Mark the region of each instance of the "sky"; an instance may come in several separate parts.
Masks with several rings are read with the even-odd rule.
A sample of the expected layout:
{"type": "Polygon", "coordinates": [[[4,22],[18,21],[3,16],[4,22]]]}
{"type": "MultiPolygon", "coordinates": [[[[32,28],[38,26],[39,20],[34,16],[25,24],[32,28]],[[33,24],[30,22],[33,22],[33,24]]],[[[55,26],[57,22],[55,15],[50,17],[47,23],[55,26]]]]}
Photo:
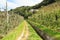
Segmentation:
{"type": "MultiPolygon", "coordinates": [[[[43,1],[44,0],[7,0],[8,6],[8,10],[13,9],[17,7],[24,6],[32,6],[39,3],[43,1]]],[[[5,8],[6,4],[6,0],[0,0],[0,10],[3,10],[5,8]]]]}

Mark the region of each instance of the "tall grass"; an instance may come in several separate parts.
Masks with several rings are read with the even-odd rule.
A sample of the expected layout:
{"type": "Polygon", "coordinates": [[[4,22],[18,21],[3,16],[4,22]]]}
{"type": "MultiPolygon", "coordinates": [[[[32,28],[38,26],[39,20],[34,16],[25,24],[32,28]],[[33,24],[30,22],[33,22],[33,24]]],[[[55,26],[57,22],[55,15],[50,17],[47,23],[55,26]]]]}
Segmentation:
{"type": "Polygon", "coordinates": [[[8,22],[9,20],[8,25],[7,27],[7,14],[3,12],[0,12],[0,37],[2,37],[6,35],[7,33],[8,35],[8,32],[12,30],[16,27],[23,21],[23,17],[17,14],[13,13],[9,13],[9,18],[8,22]],[[7,29],[8,29],[8,30],[7,31],[7,29]]]}
{"type": "Polygon", "coordinates": [[[10,34],[8,34],[1,40],[16,40],[19,35],[20,35],[22,31],[24,26],[24,22],[20,23],[22,24],[18,24],[20,25],[18,26],[13,30],[11,30],[13,31],[8,33],[10,34]]]}

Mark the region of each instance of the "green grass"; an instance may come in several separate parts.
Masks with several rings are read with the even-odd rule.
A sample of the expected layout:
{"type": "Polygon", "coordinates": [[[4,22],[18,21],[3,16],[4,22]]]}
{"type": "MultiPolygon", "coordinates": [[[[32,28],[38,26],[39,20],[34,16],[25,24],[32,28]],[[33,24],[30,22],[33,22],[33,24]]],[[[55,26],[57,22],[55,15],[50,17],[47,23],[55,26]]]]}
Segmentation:
{"type": "MultiPolygon", "coordinates": [[[[19,26],[7,35],[1,40],[16,40],[16,39],[21,33],[24,26],[24,22],[22,22],[19,26]]],[[[42,40],[37,34],[31,26],[27,23],[27,24],[29,28],[29,35],[28,40],[42,40]]]]}
{"type": "Polygon", "coordinates": [[[25,22],[22,22],[17,28],[4,37],[2,40],[16,40],[16,37],[18,37],[18,34],[19,36],[22,31],[24,24],[23,23],[25,22]]]}
{"type": "Polygon", "coordinates": [[[31,26],[31,25],[28,24],[29,30],[29,35],[28,40],[42,40],[34,30],[31,26]]]}
{"type": "Polygon", "coordinates": [[[53,38],[55,39],[53,40],[60,40],[60,32],[57,32],[50,29],[44,26],[42,26],[35,22],[30,21],[32,24],[39,28],[40,28],[40,30],[44,31],[44,32],[53,38]]]}

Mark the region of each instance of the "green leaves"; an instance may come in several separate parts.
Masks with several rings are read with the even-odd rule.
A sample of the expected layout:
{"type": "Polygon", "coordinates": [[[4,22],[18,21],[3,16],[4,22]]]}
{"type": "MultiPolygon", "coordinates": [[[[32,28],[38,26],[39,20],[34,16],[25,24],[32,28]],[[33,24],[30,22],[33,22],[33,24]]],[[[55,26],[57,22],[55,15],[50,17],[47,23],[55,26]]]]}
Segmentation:
{"type": "Polygon", "coordinates": [[[24,18],[28,18],[29,15],[31,15],[31,13],[29,13],[30,7],[28,6],[21,6],[23,7],[19,7],[15,9],[14,8],[14,12],[24,17],[24,18]]]}
{"type": "Polygon", "coordinates": [[[59,27],[60,29],[60,8],[59,4],[60,6],[60,2],[56,2],[52,4],[41,8],[40,7],[39,11],[30,17],[29,20],[39,23],[41,25],[47,26],[45,27],[55,30],[56,32],[59,27]]]}

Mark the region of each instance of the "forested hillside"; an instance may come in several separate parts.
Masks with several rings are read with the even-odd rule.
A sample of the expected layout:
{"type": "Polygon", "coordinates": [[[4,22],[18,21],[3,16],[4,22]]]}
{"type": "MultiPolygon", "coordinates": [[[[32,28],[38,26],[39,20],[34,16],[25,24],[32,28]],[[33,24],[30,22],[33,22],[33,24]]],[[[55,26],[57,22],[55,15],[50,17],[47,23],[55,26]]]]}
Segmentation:
{"type": "Polygon", "coordinates": [[[57,37],[52,40],[60,40],[60,36],[58,37],[57,35],[60,35],[60,1],[59,2],[55,2],[46,6],[42,7],[37,10],[40,10],[36,12],[36,13],[29,17],[30,23],[38,27],[39,28],[52,37],[55,37],[55,34],[57,37]]]}
{"type": "MultiPolygon", "coordinates": [[[[0,12],[0,38],[3,38],[3,40],[9,39],[10,40],[16,39],[16,35],[18,37],[19,33],[21,34],[21,32],[23,32],[22,34],[23,34],[23,36],[22,39],[24,39],[24,38],[26,36],[25,34],[26,34],[30,36],[27,36],[28,37],[27,40],[35,40],[36,39],[36,40],[48,40],[49,39],[50,40],[51,39],[51,40],[60,40],[60,0],[43,0],[41,3],[38,3],[39,4],[33,5],[33,6],[21,6],[21,7],[17,7],[18,8],[12,9],[8,11],[8,14],[9,14],[9,20],[8,20],[8,24],[7,24],[7,14],[5,12],[0,12]],[[5,37],[4,36],[8,34],[8,36],[5,37]],[[11,39],[11,36],[13,35],[13,38],[11,39]],[[11,32],[12,31],[12,33],[9,34],[9,32],[11,32]],[[25,20],[24,22],[23,20],[25,20]],[[19,25],[21,23],[21,25],[19,25]],[[14,32],[12,30],[14,30],[14,32]],[[24,31],[21,31],[24,30],[24,31]],[[26,33],[27,30],[27,33],[26,33]],[[29,33],[31,33],[29,34],[29,33]],[[46,38],[48,38],[46,39],[46,38]],[[27,22],[28,22],[28,23],[27,22]],[[19,26],[18,25],[19,25],[19,26]],[[16,27],[17,27],[17,28],[16,27]],[[15,28],[16,28],[16,29],[15,28]],[[25,29],[24,29],[25,28],[25,29]],[[28,29],[27,29],[28,28],[28,29]],[[15,30],[14,29],[15,29],[15,30]],[[4,38],[3,37],[4,37],[4,38]]],[[[19,39],[19,38],[18,38],[19,39]]]]}
{"type": "MultiPolygon", "coordinates": [[[[13,12],[19,14],[22,16],[25,16],[23,17],[27,19],[29,15],[30,16],[33,14],[29,11],[32,9],[37,9],[41,8],[45,6],[47,6],[53,3],[60,1],[58,0],[43,0],[42,2],[37,4],[33,6],[24,6],[18,7],[14,9],[9,10],[11,11],[15,11],[13,12]]],[[[53,4],[53,5],[54,5],[55,4],[53,4]]]]}
{"type": "Polygon", "coordinates": [[[53,28],[52,29],[57,27],[58,29],[60,27],[59,24],[60,24],[59,19],[60,21],[60,2],[56,2],[54,3],[49,5],[41,8],[37,10],[40,10],[31,16],[33,17],[29,17],[32,19],[28,19],[33,21],[36,20],[34,21],[39,23],[39,24],[49,27],[53,28]],[[37,20],[38,20],[39,21],[37,21],[37,20]]]}

